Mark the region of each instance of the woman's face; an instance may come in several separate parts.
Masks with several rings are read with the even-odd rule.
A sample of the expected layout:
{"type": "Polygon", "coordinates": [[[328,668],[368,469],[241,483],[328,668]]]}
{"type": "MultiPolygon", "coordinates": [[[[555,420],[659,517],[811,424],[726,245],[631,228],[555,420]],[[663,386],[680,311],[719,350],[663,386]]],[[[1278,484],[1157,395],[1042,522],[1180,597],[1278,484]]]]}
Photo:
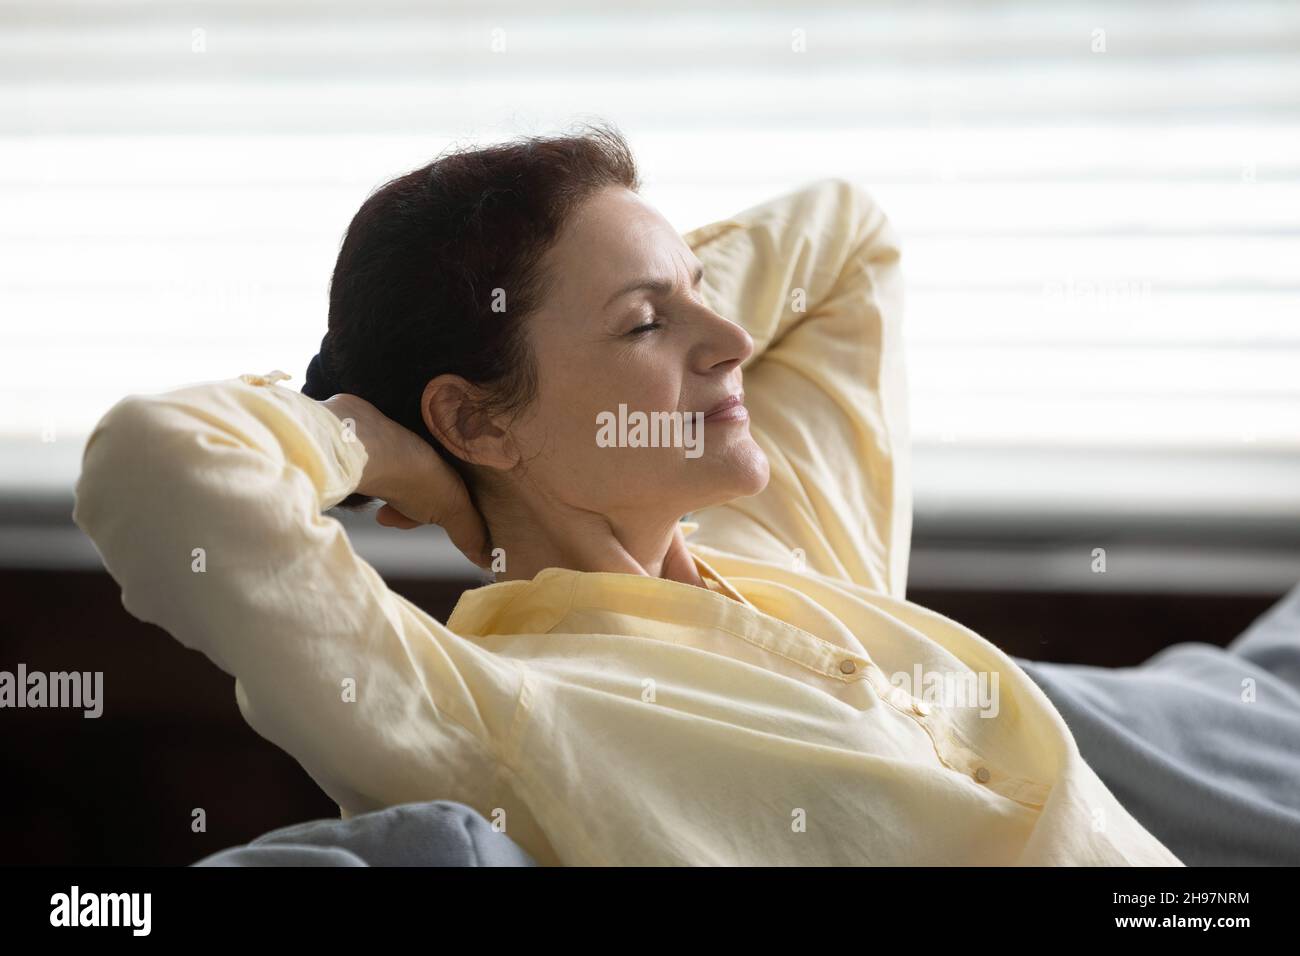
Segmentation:
{"type": "Polygon", "coordinates": [[[523,464],[523,493],[540,494],[559,504],[607,516],[616,523],[675,518],[691,511],[762,491],[768,480],[768,461],[750,434],[745,407],[721,410],[728,400],[743,397],[741,364],[753,351],[753,341],[742,327],[704,305],[699,282],[701,263],[670,223],[633,191],[609,186],[593,195],[573,216],[542,264],[555,281],[548,302],[527,321],[527,334],[537,365],[539,391],[533,403],[508,429],[523,464]]]}

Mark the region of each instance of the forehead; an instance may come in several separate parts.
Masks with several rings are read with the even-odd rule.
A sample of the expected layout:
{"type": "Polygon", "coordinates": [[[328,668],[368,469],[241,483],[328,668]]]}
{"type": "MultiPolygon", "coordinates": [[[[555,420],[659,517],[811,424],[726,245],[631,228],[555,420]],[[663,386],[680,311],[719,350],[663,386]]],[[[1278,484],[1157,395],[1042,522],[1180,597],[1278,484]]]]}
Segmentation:
{"type": "Polygon", "coordinates": [[[570,218],[547,256],[555,270],[556,293],[563,296],[608,294],[616,286],[631,279],[648,278],[685,278],[686,284],[698,260],[677,231],[658,211],[635,193],[622,187],[607,187],[592,195],[570,218]]]}

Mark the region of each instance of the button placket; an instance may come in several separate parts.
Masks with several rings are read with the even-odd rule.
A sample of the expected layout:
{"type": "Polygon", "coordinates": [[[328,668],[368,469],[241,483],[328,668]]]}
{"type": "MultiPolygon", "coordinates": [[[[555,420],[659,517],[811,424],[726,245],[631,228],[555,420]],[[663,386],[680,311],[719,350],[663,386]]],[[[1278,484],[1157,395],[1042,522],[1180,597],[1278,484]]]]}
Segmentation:
{"type": "Polygon", "coordinates": [[[961,743],[952,724],[953,714],[909,693],[888,681],[883,672],[872,661],[841,655],[836,665],[828,670],[828,675],[836,672],[848,678],[858,675],[870,683],[881,700],[917,722],[930,738],[937,757],[943,765],[1006,798],[1031,807],[1042,807],[1048,788],[1040,784],[996,772],[983,756],[961,743]]]}
{"type": "MultiPolygon", "coordinates": [[[[931,720],[917,720],[931,736],[938,759],[946,766],[980,784],[989,785],[995,776],[981,755],[960,744],[954,735],[946,712],[940,712],[946,716],[937,716],[931,720]]],[[[933,712],[931,706],[922,701],[916,701],[924,708],[933,712]]],[[[989,788],[1001,793],[1000,789],[996,784],[989,788]]]]}
{"type": "Polygon", "coordinates": [[[987,771],[986,763],[980,755],[959,742],[953,731],[951,725],[946,725],[944,736],[944,744],[941,748],[945,753],[945,757],[954,768],[974,778],[978,769],[983,767],[991,777],[991,772],[987,771]]]}
{"type": "MultiPolygon", "coordinates": [[[[928,717],[933,711],[931,705],[914,697],[888,680],[878,666],[871,662],[865,662],[866,675],[880,699],[906,715],[914,719],[918,717],[928,717]]],[[[845,673],[850,673],[843,668],[852,661],[846,660],[841,663],[841,670],[845,673]]]]}
{"type": "Polygon", "coordinates": [[[943,739],[948,746],[940,748],[942,760],[954,769],[968,776],[975,782],[1006,798],[1031,807],[1042,807],[1050,788],[1027,779],[1015,777],[1000,772],[981,755],[960,743],[952,728],[948,727],[943,739]]]}
{"type": "Polygon", "coordinates": [[[914,697],[901,688],[889,682],[880,668],[870,661],[850,656],[841,656],[834,668],[827,672],[833,674],[836,670],[847,678],[859,674],[872,685],[881,700],[917,722],[930,738],[937,757],[943,765],[1002,796],[1031,807],[1042,807],[1048,787],[1033,782],[997,773],[982,756],[961,743],[952,725],[952,714],[920,698],[914,697]]]}

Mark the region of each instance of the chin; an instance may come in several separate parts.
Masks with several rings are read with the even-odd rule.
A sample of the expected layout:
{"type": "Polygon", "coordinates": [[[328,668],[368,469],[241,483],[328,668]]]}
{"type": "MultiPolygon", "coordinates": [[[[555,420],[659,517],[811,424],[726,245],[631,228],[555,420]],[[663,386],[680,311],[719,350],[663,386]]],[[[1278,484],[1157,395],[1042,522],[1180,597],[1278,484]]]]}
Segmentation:
{"type": "Polygon", "coordinates": [[[725,453],[712,462],[708,493],[699,496],[702,500],[695,504],[693,511],[739,498],[753,496],[763,491],[769,480],[769,462],[761,448],[750,438],[727,448],[725,453]]]}
{"type": "Polygon", "coordinates": [[[740,498],[755,495],[765,490],[769,480],[770,468],[766,455],[752,439],[749,443],[752,447],[748,449],[735,469],[737,482],[744,488],[735,495],[740,498]]]}

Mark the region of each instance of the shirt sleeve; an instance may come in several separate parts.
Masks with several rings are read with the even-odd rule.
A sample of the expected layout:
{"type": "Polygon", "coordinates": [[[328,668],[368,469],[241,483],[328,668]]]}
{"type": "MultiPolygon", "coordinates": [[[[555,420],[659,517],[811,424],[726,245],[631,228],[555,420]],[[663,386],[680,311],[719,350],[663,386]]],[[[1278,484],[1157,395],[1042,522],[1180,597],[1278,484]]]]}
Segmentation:
{"type": "Polygon", "coordinates": [[[387,587],[374,568],[355,553],[340,522],[322,513],[356,490],[368,456],[358,437],[327,409],[299,392],[274,384],[275,373],[192,385],[155,395],[128,395],[113,406],[94,428],[84,449],[73,519],[95,544],[131,615],[162,628],[236,678],[236,698],[243,716],[258,733],[291,754],[348,815],[405,801],[444,798],[480,803],[474,788],[485,778],[518,696],[520,682],[514,663],[458,636],[387,587]]]}
{"type": "Polygon", "coordinates": [[[806,568],[901,598],[905,596],[912,522],[911,461],[907,388],[902,332],[903,300],[899,243],[892,225],[865,189],[848,180],[828,177],[683,235],[705,266],[704,294],[712,309],[746,327],[756,345],[744,368],[744,386],[752,434],[769,459],[772,477],[764,492],[692,514],[698,527],[691,541],[747,557],[806,568]]]}

